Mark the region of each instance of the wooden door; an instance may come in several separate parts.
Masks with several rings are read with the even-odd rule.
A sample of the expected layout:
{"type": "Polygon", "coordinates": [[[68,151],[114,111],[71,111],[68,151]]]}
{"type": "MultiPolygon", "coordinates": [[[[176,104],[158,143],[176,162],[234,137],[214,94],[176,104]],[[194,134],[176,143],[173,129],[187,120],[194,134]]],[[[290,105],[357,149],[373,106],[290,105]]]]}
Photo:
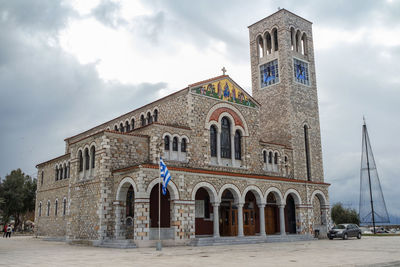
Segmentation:
{"type": "Polygon", "coordinates": [[[255,213],[253,209],[244,209],[243,212],[243,221],[244,235],[255,235],[255,213]]]}
{"type": "Polygon", "coordinates": [[[266,234],[275,234],[277,231],[277,225],[276,210],[275,206],[273,206],[267,205],[266,208],[265,216],[266,228],[266,234]]]}
{"type": "Polygon", "coordinates": [[[222,207],[221,209],[222,225],[220,225],[222,229],[221,230],[221,235],[224,236],[236,236],[238,231],[237,216],[237,209],[233,209],[231,205],[228,207],[222,207]]]}

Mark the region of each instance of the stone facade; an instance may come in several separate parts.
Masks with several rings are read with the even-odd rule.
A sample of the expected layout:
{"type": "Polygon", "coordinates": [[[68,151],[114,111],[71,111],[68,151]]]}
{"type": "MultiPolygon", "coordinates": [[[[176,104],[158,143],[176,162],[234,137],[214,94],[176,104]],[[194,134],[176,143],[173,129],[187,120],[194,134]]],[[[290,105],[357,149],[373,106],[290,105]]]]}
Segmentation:
{"type": "Polygon", "coordinates": [[[167,188],[168,196],[159,202],[164,208],[161,215],[161,237],[169,244],[186,244],[196,237],[196,221],[200,218],[213,222],[211,231],[214,237],[222,235],[266,235],[266,228],[272,225],[275,233],[310,234],[316,229],[325,230],[329,220],[328,184],[324,183],[311,27],[311,23],[285,10],[280,11],[250,26],[250,38],[253,98],[248,94],[227,75],[223,75],[191,85],[175,93],[72,137],[65,139],[66,147],[65,155],[37,165],[39,177],[36,206],[36,230],[38,235],[61,237],[73,242],[81,241],[99,244],[107,240],[120,239],[133,239],[138,246],[152,245],[158,237],[158,216],[154,207],[158,207],[157,194],[159,179],[158,161],[161,154],[169,168],[172,178],[167,188]],[[279,83],[260,88],[260,66],[278,58],[279,71],[279,83]],[[293,57],[306,61],[308,65],[309,86],[294,82],[293,57]],[[258,42],[259,38],[275,28],[276,34],[273,51],[260,57],[258,42]],[[304,54],[292,50],[292,27],[307,36],[304,54]],[[207,191],[208,197],[198,198],[195,193],[201,188],[207,191]],[[227,222],[235,226],[228,229],[227,222]]]}

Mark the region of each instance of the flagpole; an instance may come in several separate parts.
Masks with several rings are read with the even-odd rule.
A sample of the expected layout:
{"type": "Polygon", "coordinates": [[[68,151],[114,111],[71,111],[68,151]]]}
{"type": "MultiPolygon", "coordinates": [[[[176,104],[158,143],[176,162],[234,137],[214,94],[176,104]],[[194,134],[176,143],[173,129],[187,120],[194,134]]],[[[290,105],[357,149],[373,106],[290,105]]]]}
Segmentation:
{"type": "Polygon", "coordinates": [[[161,156],[159,153],[159,171],[159,181],[158,198],[158,238],[159,236],[156,248],[157,251],[161,251],[162,248],[161,243],[161,239],[160,222],[160,217],[161,211],[160,213],[161,207],[160,209],[161,201],[161,188],[162,184],[160,162],[161,156]]]}

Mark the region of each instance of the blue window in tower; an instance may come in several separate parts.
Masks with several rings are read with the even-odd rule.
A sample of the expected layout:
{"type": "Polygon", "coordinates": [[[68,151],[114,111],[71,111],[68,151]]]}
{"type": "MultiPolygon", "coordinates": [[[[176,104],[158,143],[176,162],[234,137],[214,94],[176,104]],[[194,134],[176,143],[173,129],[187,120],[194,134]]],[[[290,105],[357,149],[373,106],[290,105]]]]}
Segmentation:
{"type": "Polygon", "coordinates": [[[260,66],[261,88],[274,84],[279,82],[278,61],[277,60],[274,60],[260,66]]]}
{"type": "Polygon", "coordinates": [[[308,67],[308,63],[298,60],[299,59],[294,59],[294,73],[295,81],[302,84],[306,85],[310,85],[309,78],[308,67]]]}

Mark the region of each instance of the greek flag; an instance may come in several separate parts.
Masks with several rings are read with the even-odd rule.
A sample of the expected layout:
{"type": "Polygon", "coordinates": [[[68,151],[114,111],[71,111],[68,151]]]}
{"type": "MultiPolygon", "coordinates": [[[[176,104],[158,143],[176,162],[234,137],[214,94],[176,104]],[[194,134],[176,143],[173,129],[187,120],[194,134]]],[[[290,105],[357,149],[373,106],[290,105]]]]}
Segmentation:
{"type": "Polygon", "coordinates": [[[166,195],[167,191],[167,186],[171,178],[170,174],[166,165],[160,156],[160,175],[162,179],[162,189],[163,195],[166,195]]]}

